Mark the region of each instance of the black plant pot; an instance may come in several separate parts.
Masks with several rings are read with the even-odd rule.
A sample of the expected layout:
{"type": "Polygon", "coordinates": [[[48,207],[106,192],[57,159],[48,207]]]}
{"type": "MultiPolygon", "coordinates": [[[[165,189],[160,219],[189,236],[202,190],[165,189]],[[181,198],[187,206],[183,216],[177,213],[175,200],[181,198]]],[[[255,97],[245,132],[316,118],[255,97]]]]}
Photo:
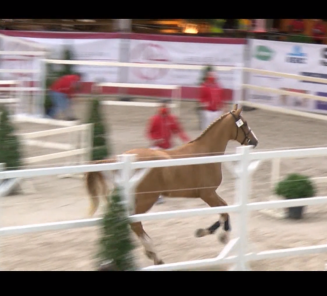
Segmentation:
{"type": "Polygon", "coordinates": [[[302,219],[303,216],[304,206],[299,206],[295,207],[292,207],[288,208],[288,218],[293,219],[302,219]]]}
{"type": "Polygon", "coordinates": [[[45,114],[49,116],[50,112],[52,108],[53,107],[45,107],[45,114]]]}

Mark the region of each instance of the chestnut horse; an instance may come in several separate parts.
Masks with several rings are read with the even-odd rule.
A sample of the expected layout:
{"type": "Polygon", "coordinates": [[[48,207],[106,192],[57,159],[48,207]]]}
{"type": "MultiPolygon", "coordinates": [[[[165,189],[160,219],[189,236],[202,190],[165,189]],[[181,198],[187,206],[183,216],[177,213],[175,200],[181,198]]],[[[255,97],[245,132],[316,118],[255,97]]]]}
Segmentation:
{"type": "MultiPolygon", "coordinates": [[[[135,210],[134,214],[141,214],[149,211],[157,200],[159,195],[172,198],[176,197],[195,198],[200,198],[211,207],[225,206],[228,204],[216,193],[217,187],[221,184],[222,178],[222,174],[221,163],[208,163],[210,164],[190,165],[152,168],[142,176],[142,180],[135,186],[135,210]]],[[[200,136],[190,142],[170,150],[155,150],[148,148],[138,148],[123,152],[126,154],[136,154],[136,161],[172,159],[202,156],[223,155],[230,140],[234,140],[238,142],[242,145],[250,145],[257,146],[258,140],[241,113],[241,109],[234,105],[233,110],[223,115],[212,123],[200,136]]],[[[99,204],[99,196],[103,196],[106,201],[108,194],[108,186],[102,172],[90,172],[85,175],[87,188],[90,198],[91,205],[89,214],[93,216],[97,209],[99,204]]],[[[156,252],[150,238],[144,230],[141,222],[133,222],[130,226],[140,240],[145,250],[145,254],[157,264],[164,264],[156,252]]],[[[198,238],[215,233],[222,223],[224,231],[220,237],[221,242],[226,243],[228,242],[231,227],[228,213],[222,213],[220,219],[208,228],[202,229],[198,229],[195,234],[198,238]]],[[[109,163],[116,162],[116,159],[104,159],[93,163],[109,163]]]]}

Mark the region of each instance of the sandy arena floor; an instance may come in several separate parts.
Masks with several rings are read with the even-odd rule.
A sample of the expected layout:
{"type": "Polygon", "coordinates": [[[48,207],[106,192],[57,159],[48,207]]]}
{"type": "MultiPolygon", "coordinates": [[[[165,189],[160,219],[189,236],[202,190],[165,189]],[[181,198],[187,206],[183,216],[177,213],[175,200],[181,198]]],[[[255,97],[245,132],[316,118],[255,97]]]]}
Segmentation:
{"type": "MultiPolygon", "coordinates": [[[[0,270],[95,270],[95,257],[98,238],[98,227],[89,227],[62,231],[53,231],[15,236],[1,237],[0,246],[0,270]]],[[[38,193],[24,194],[20,193],[0,199],[2,226],[13,226],[70,220],[86,218],[88,201],[82,179],[63,178],[53,177],[30,178],[38,193]]],[[[249,239],[258,251],[305,246],[312,246],[327,243],[327,204],[307,207],[304,219],[299,221],[271,218],[259,212],[252,212],[249,219],[249,239]]],[[[185,218],[144,222],[145,229],[152,238],[160,256],[167,263],[216,257],[223,247],[216,235],[199,238],[194,237],[195,229],[208,227],[218,219],[215,215],[204,217],[185,218]]],[[[324,135],[326,131],[325,125],[318,121],[258,110],[243,113],[259,139],[258,151],[294,147],[312,147],[325,145],[324,135]]],[[[121,153],[125,150],[140,146],[147,146],[148,142],[144,136],[146,122],[155,110],[152,108],[105,106],[102,111],[110,131],[110,140],[114,147],[114,154],[121,153]]],[[[297,257],[289,257],[251,262],[252,270],[323,270],[327,258],[327,254],[316,254],[297,257]]],[[[317,177],[325,176],[327,171],[326,164],[322,157],[287,160],[282,162],[281,173],[300,172],[317,177]]],[[[250,201],[265,201],[273,194],[269,186],[271,167],[271,163],[265,161],[253,175],[253,187],[250,201]]],[[[201,200],[183,199],[166,199],[165,204],[155,205],[150,212],[207,207],[201,200]]],[[[198,122],[193,103],[185,102],[182,107],[182,123],[188,134],[193,138],[199,135],[198,122]]],[[[220,194],[230,205],[234,202],[234,177],[224,168],[224,180],[219,190],[220,194]]],[[[139,267],[151,266],[153,262],[146,258],[138,241],[135,253],[139,267]]],[[[26,132],[56,128],[29,124],[20,124],[18,132],[26,132]]],[[[49,149],[30,148],[24,150],[26,157],[56,152],[49,149]]],[[[75,108],[79,118],[85,119],[87,111],[85,102],[80,102],[75,108]]],[[[327,186],[323,183],[317,183],[319,196],[327,195],[327,186]]],[[[71,135],[49,138],[48,140],[65,142],[71,135]]],[[[50,161],[50,165],[65,165],[67,160],[50,161]]],[[[236,216],[231,214],[232,230],[236,228],[236,216]]],[[[237,143],[230,143],[227,150],[234,151],[237,143]]],[[[42,163],[38,166],[48,167],[49,163],[42,163]]],[[[101,218],[101,210],[95,215],[101,218]]],[[[222,266],[220,270],[224,270],[229,266],[222,266]]]]}

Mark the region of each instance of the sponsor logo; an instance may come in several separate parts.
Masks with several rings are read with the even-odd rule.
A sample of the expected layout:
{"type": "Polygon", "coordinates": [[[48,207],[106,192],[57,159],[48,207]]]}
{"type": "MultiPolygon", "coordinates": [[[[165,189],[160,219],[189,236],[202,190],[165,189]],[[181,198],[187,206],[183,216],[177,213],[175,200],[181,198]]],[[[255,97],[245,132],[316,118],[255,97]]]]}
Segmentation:
{"type": "Polygon", "coordinates": [[[302,51],[302,47],[298,45],[294,46],[293,45],[292,52],[287,54],[286,61],[290,63],[302,64],[306,63],[307,59],[307,54],[302,51]]]}
{"type": "MultiPolygon", "coordinates": [[[[327,74],[318,73],[308,72],[300,72],[300,75],[304,76],[320,78],[325,79],[327,79],[327,74]]],[[[326,83],[310,81],[302,80],[300,81],[304,83],[322,84],[327,84],[327,81],[326,83]]]]}
{"type": "Polygon", "coordinates": [[[271,96],[265,95],[261,95],[261,94],[259,95],[252,95],[252,99],[255,100],[259,100],[268,101],[272,100],[273,97],[271,96]]]}
{"type": "Polygon", "coordinates": [[[269,47],[260,45],[261,46],[256,46],[254,53],[254,57],[258,59],[259,60],[264,61],[268,61],[272,60],[272,59],[274,55],[274,51],[271,49],[269,47]]]}
{"type": "Polygon", "coordinates": [[[255,75],[253,75],[253,77],[260,78],[268,79],[272,80],[277,81],[283,78],[275,76],[273,76],[261,75],[257,74],[255,75]]]}
{"type": "Polygon", "coordinates": [[[324,66],[327,66],[327,48],[323,48],[321,51],[321,57],[324,59],[320,61],[320,64],[324,66]]]}
{"type": "MultiPolygon", "coordinates": [[[[296,96],[296,94],[292,95],[283,95],[285,94],[281,95],[280,96],[281,105],[286,106],[293,107],[308,108],[309,100],[306,98],[304,98],[296,96]]],[[[307,94],[308,92],[307,90],[303,90],[288,88],[281,88],[281,90],[289,91],[291,92],[307,94]]]]}
{"type": "MultiPolygon", "coordinates": [[[[317,100],[316,99],[315,104],[316,109],[323,110],[327,110],[327,102],[325,101],[317,100]]],[[[316,92],[317,97],[318,96],[327,97],[327,93],[325,92],[316,92]]]]}
{"type": "MultiPolygon", "coordinates": [[[[131,62],[134,63],[161,64],[170,63],[170,60],[168,56],[168,53],[165,48],[157,44],[151,43],[141,43],[134,47],[131,53],[131,62]]],[[[139,78],[150,81],[159,79],[167,75],[169,69],[155,68],[133,68],[132,70],[135,75],[139,78]]]]}
{"type": "MultiPolygon", "coordinates": [[[[282,79],[282,77],[274,76],[272,76],[264,74],[252,74],[252,77],[258,78],[267,79],[275,81],[280,81],[278,80],[282,79]]],[[[257,67],[257,70],[267,70],[260,67],[257,67]]]]}

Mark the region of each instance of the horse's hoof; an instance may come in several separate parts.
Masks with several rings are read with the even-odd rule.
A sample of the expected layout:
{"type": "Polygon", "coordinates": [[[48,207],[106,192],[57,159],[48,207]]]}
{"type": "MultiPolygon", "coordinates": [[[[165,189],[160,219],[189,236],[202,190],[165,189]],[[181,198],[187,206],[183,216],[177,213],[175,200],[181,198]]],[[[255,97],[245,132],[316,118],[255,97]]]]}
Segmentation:
{"type": "Polygon", "coordinates": [[[221,235],[219,237],[220,242],[224,244],[227,244],[229,241],[229,233],[225,232],[223,233],[221,233],[221,235]]]}
{"type": "Polygon", "coordinates": [[[202,237],[206,235],[207,234],[207,230],[203,229],[198,229],[195,233],[195,237],[202,237]]]}
{"type": "Polygon", "coordinates": [[[161,260],[159,260],[156,265],[161,265],[165,263],[161,260]]]}

